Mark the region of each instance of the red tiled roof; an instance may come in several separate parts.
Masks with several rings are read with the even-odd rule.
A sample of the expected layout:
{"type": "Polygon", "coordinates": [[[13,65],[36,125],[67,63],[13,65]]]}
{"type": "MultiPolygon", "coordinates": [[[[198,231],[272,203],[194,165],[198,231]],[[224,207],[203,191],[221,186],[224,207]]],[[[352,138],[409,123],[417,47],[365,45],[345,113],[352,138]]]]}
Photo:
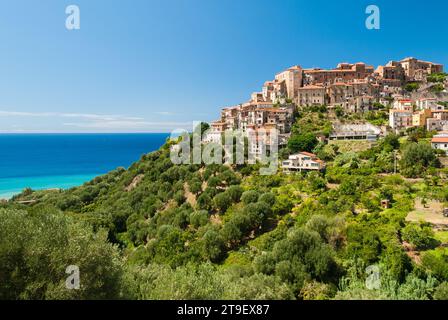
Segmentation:
{"type": "Polygon", "coordinates": [[[448,136],[446,137],[433,137],[432,141],[430,142],[435,143],[448,143],[448,136]]]}
{"type": "Polygon", "coordinates": [[[298,89],[300,90],[310,90],[325,89],[323,86],[313,85],[307,85],[309,86],[305,86],[301,88],[298,89]]]}
{"type": "Polygon", "coordinates": [[[399,113],[412,113],[412,111],[397,109],[390,109],[390,112],[399,113]]]}
{"type": "Polygon", "coordinates": [[[336,82],[338,83],[334,83],[333,85],[338,86],[349,86],[347,87],[353,86],[351,84],[340,82],[336,82]]]}
{"type": "Polygon", "coordinates": [[[264,111],[276,113],[284,113],[288,112],[285,110],[283,110],[275,108],[258,108],[254,110],[257,111],[264,111]]]}
{"type": "Polygon", "coordinates": [[[301,154],[312,157],[316,157],[316,155],[312,153],[306,152],[300,152],[300,154],[301,154]]]}

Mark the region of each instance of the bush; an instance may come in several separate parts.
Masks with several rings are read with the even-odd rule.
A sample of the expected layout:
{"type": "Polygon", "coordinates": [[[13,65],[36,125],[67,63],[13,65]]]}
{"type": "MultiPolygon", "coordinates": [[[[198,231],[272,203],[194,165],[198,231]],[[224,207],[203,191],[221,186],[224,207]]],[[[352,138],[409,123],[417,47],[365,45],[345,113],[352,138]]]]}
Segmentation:
{"type": "Polygon", "coordinates": [[[276,198],[274,194],[269,192],[270,193],[265,193],[260,196],[259,199],[260,202],[263,202],[267,204],[271,207],[275,204],[276,200],[276,198]]]}
{"type": "Polygon", "coordinates": [[[405,85],[404,89],[409,92],[417,91],[419,89],[420,85],[417,83],[409,83],[405,85]]]}
{"type": "Polygon", "coordinates": [[[226,192],[229,194],[232,199],[233,202],[239,202],[243,193],[243,191],[242,187],[235,185],[233,185],[228,188],[226,192]]]}
{"type": "Polygon", "coordinates": [[[312,152],[315,147],[317,146],[318,142],[314,134],[310,133],[303,133],[305,134],[294,135],[289,139],[288,143],[288,147],[291,151],[293,153],[305,151],[310,152],[312,152]]]}
{"type": "Polygon", "coordinates": [[[50,299],[116,299],[120,297],[123,272],[117,249],[107,242],[107,232],[94,233],[91,227],[73,221],[59,214],[48,213],[44,211],[31,215],[24,211],[6,210],[0,210],[0,299],[31,299],[35,300],[50,299]],[[81,288],[77,290],[66,290],[66,280],[68,276],[65,272],[67,268],[73,265],[79,267],[81,288]]]}
{"type": "Polygon", "coordinates": [[[212,200],[208,193],[202,193],[197,199],[197,205],[199,209],[208,210],[212,209],[211,208],[212,200]]]}
{"type": "Polygon", "coordinates": [[[422,257],[422,266],[432,273],[435,277],[441,281],[445,281],[448,277],[448,248],[437,248],[437,249],[425,252],[422,257]]]}
{"type": "Polygon", "coordinates": [[[433,298],[436,300],[448,300],[448,282],[443,282],[437,287],[433,295],[433,298]]]}
{"type": "Polygon", "coordinates": [[[427,169],[432,167],[436,168],[440,167],[440,162],[437,157],[434,151],[430,145],[426,143],[410,143],[406,145],[403,151],[402,158],[400,162],[401,171],[404,176],[411,178],[422,177],[427,169]]]}
{"type": "Polygon", "coordinates": [[[207,211],[203,210],[199,211],[196,211],[191,213],[190,216],[190,223],[193,227],[198,228],[207,224],[209,220],[209,214],[207,211]]]}
{"type": "Polygon", "coordinates": [[[225,213],[228,208],[232,205],[232,199],[230,195],[226,192],[224,192],[217,195],[213,198],[213,206],[216,210],[222,212],[220,213],[225,213]]]}
{"type": "Polygon", "coordinates": [[[406,226],[406,227],[402,229],[402,236],[403,240],[408,242],[415,246],[419,250],[423,250],[431,248],[434,244],[435,239],[434,238],[434,233],[431,228],[432,227],[419,225],[412,223],[406,226]]]}
{"type": "Polygon", "coordinates": [[[259,193],[257,191],[251,190],[243,193],[241,199],[243,203],[247,205],[248,204],[257,202],[259,197],[259,193]]]}

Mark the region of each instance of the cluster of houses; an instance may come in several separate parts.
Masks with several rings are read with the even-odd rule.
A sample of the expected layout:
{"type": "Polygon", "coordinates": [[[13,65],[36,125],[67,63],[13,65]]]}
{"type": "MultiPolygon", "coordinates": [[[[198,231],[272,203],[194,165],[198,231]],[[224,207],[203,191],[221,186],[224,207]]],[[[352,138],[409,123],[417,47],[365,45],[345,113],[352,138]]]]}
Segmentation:
{"type": "Polygon", "coordinates": [[[401,99],[394,102],[393,107],[389,112],[389,126],[397,131],[413,127],[425,127],[429,131],[442,131],[448,129],[448,112],[443,105],[439,103],[438,99],[434,98],[422,98],[417,100],[405,99],[401,99]]]}
{"type": "Polygon", "coordinates": [[[220,143],[224,134],[228,130],[238,130],[249,137],[249,143],[250,153],[256,157],[269,151],[272,144],[285,145],[290,137],[291,128],[294,122],[294,116],[295,108],[294,104],[284,104],[281,106],[275,106],[270,102],[249,102],[232,107],[224,108],[221,113],[221,119],[211,123],[209,132],[204,138],[204,142],[211,142],[220,143]],[[271,138],[271,134],[275,128],[276,134],[275,140],[271,138]]]}
{"type": "Polygon", "coordinates": [[[281,102],[287,99],[299,106],[326,105],[330,108],[340,106],[347,112],[360,112],[373,109],[376,102],[386,105],[392,100],[396,100],[396,97],[404,94],[403,85],[409,82],[426,82],[428,74],[443,73],[443,65],[411,58],[407,58],[400,61],[391,61],[384,66],[374,67],[361,62],[353,64],[347,63],[339,63],[335,69],[324,69],[318,68],[304,69],[299,66],[292,67],[276,75],[274,80],[265,82],[261,92],[252,93],[251,102],[281,102]]]}
{"type": "MultiPolygon", "coordinates": [[[[269,150],[270,145],[269,132],[275,129],[278,134],[278,145],[286,144],[291,132],[296,107],[319,106],[324,105],[328,108],[340,107],[346,112],[353,113],[373,110],[379,104],[391,106],[389,126],[396,131],[415,126],[427,126],[428,130],[448,130],[448,111],[433,98],[422,98],[414,101],[409,98],[403,88],[406,83],[413,82],[426,83],[429,75],[443,72],[443,65],[411,58],[407,58],[400,61],[392,61],[384,66],[374,67],[361,62],[353,64],[340,62],[335,69],[325,69],[317,68],[305,69],[299,66],[294,66],[276,75],[274,80],[265,82],[261,92],[254,92],[248,102],[222,109],[220,119],[211,123],[211,128],[205,138],[205,142],[221,142],[224,134],[227,130],[239,130],[251,137],[251,152],[256,155],[269,150]]],[[[354,124],[336,125],[329,140],[375,140],[385,131],[366,123],[354,124]]],[[[300,152],[283,163],[284,170],[322,170],[325,164],[314,155],[300,152]]]]}
{"type": "Polygon", "coordinates": [[[442,150],[448,153],[448,110],[445,110],[445,106],[439,103],[438,99],[434,98],[422,98],[414,101],[409,99],[406,99],[395,101],[393,108],[389,112],[389,126],[397,131],[414,127],[424,127],[429,131],[438,131],[439,133],[432,138],[431,144],[434,149],[442,150]]]}

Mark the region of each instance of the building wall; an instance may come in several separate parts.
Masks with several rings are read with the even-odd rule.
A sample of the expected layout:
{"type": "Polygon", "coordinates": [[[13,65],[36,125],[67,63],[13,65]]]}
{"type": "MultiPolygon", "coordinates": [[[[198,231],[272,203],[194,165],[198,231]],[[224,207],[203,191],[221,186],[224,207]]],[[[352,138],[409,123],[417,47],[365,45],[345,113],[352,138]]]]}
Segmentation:
{"type": "Polygon", "coordinates": [[[286,87],[286,95],[289,99],[293,99],[297,96],[298,92],[298,90],[302,85],[302,74],[303,72],[301,67],[297,66],[295,66],[276,75],[275,78],[278,82],[283,82],[284,80],[286,87]]]}
{"type": "Polygon", "coordinates": [[[297,104],[300,106],[323,105],[326,104],[326,99],[325,88],[307,87],[309,88],[305,87],[304,88],[300,88],[298,91],[298,95],[297,104]]]}
{"type": "Polygon", "coordinates": [[[398,129],[407,128],[412,126],[412,112],[403,111],[399,110],[390,110],[389,119],[389,126],[393,128],[394,129],[398,129]]]}
{"type": "Polygon", "coordinates": [[[448,142],[444,143],[432,143],[432,147],[435,149],[444,150],[444,151],[448,151],[448,142]]]}

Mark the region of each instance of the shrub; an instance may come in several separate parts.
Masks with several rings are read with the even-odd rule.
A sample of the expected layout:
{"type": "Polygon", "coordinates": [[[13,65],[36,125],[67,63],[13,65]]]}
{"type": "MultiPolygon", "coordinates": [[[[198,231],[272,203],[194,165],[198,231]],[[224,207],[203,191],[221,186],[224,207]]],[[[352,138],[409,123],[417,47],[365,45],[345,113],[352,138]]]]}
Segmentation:
{"type": "Polygon", "coordinates": [[[213,206],[216,210],[222,212],[220,213],[225,213],[228,208],[232,205],[232,199],[230,195],[226,192],[224,192],[217,195],[213,198],[213,206]]]}
{"type": "Polygon", "coordinates": [[[243,203],[247,205],[248,204],[257,202],[259,197],[259,193],[257,191],[251,190],[243,193],[241,199],[243,203]]]}
{"type": "Polygon", "coordinates": [[[432,227],[421,225],[416,224],[412,223],[406,226],[406,227],[402,229],[402,236],[403,240],[408,242],[415,246],[417,249],[422,250],[430,248],[434,245],[434,233],[431,228],[432,227]]]}

